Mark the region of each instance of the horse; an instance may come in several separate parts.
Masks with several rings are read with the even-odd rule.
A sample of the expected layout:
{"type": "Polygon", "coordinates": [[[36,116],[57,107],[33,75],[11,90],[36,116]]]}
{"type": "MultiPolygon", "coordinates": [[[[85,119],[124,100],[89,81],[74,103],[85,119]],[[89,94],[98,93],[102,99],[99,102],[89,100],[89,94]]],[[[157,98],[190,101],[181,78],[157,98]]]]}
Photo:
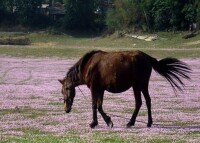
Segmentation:
{"type": "Polygon", "coordinates": [[[130,127],[134,125],[139,111],[142,104],[141,95],[145,97],[148,114],[148,120],[147,127],[151,127],[153,122],[152,118],[151,107],[151,100],[148,89],[149,82],[152,70],[152,68],[159,74],[165,78],[170,84],[175,91],[180,90],[184,87],[183,78],[190,79],[189,74],[191,71],[190,67],[185,63],[175,58],[168,57],[160,60],[159,61],[155,58],[141,51],[129,51],[107,52],[99,50],[95,50],[87,53],[74,64],[68,71],[66,75],[63,79],[58,80],[62,85],[62,93],[64,97],[64,109],[66,113],[70,112],[72,108],[74,98],[76,93],[74,88],[80,85],[87,85],[91,92],[92,100],[92,105],[93,119],[90,125],[91,129],[98,125],[97,109],[102,116],[108,127],[113,128],[113,123],[111,119],[104,111],[102,105],[103,104],[104,90],[113,93],[120,93],[125,91],[132,87],[134,93],[135,103],[135,108],[131,118],[126,127],[130,127]]]}

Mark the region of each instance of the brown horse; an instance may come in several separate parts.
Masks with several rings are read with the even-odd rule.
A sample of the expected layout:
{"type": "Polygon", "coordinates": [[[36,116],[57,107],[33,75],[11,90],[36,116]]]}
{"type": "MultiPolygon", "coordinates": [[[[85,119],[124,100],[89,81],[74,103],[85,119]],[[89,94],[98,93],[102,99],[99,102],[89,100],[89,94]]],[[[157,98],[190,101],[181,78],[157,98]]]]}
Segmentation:
{"type": "Polygon", "coordinates": [[[109,127],[113,128],[113,123],[108,115],[104,112],[102,107],[104,92],[106,90],[113,93],[119,93],[127,90],[132,86],[136,103],[134,112],[127,126],[130,127],[135,124],[135,121],[142,103],[141,96],[142,92],[145,98],[148,111],[148,122],[147,126],[151,127],[152,123],[151,106],[151,99],[149,95],[148,86],[152,68],[158,73],[168,80],[175,91],[177,89],[182,90],[181,87],[185,85],[181,80],[181,78],[189,79],[188,73],[190,73],[190,68],[186,64],[175,58],[165,58],[159,61],[152,57],[140,51],[132,51],[112,52],[96,51],[92,51],[87,53],[73,66],[69,70],[65,78],[59,81],[62,85],[62,93],[64,97],[65,110],[68,114],[71,110],[73,102],[75,95],[75,87],[84,84],[86,84],[91,91],[92,99],[93,120],[89,127],[93,128],[98,125],[97,114],[97,108],[98,110],[109,127]]]}

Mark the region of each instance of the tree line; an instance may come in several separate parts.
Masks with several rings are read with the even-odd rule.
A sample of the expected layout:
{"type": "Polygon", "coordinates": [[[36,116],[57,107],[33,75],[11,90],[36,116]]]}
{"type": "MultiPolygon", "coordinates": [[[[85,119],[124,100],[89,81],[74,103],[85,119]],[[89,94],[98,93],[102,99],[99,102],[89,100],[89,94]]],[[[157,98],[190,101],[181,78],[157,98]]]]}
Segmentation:
{"type": "Polygon", "coordinates": [[[45,28],[50,26],[57,27],[61,27],[64,29],[74,29],[85,30],[89,29],[101,31],[103,30],[114,31],[128,30],[135,31],[141,30],[150,32],[151,31],[158,31],[169,30],[173,31],[180,30],[187,30],[193,25],[199,27],[200,23],[200,0],[0,0],[0,25],[22,25],[30,27],[45,28]],[[58,19],[54,19],[42,10],[42,4],[49,4],[50,6],[54,3],[59,3],[63,5],[65,14],[64,16],[58,19]]]}

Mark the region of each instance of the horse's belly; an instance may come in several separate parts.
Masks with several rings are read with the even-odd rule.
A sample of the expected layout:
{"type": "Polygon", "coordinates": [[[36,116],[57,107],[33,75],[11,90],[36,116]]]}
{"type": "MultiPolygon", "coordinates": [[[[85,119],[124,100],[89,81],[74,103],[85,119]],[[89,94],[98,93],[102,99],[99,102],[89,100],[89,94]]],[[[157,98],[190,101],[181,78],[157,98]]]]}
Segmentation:
{"type": "Polygon", "coordinates": [[[106,90],[106,91],[114,93],[120,93],[125,91],[129,89],[130,87],[131,86],[124,88],[108,87],[106,90]]]}
{"type": "Polygon", "coordinates": [[[129,89],[132,85],[132,83],[130,79],[129,80],[125,80],[119,79],[121,80],[116,80],[112,81],[112,80],[106,83],[105,87],[107,91],[114,93],[118,93],[123,92],[129,89]]]}
{"type": "MultiPolygon", "coordinates": [[[[133,85],[133,81],[135,73],[134,74],[132,63],[129,59],[127,59],[124,57],[118,56],[120,57],[114,57],[109,61],[104,60],[104,62],[101,62],[99,65],[100,80],[103,84],[105,89],[110,92],[117,93],[122,92],[127,90],[133,85]]],[[[108,56],[107,58],[109,58],[108,56]]]]}

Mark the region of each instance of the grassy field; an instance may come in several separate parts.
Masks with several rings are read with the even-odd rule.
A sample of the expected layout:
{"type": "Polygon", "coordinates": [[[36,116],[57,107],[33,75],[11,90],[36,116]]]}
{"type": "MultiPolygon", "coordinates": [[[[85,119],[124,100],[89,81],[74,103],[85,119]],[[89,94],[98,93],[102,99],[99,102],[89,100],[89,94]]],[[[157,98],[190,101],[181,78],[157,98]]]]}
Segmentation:
{"type": "Polygon", "coordinates": [[[154,55],[157,57],[173,57],[171,56],[180,57],[199,57],[200,53],[200,35],[190,39],[182,39],[183,33],[157,33],[159,39],[155,41],[149,42],[132,38],[124,37],[119,38],[116,34],[110,36],[102,37],[95,36],[91,34],[73,34],[51,35],[44,31],[43,32],[23,33],[10,33],[0,32],[0,37],[6,36],[9,37],[18,37],[22,36],[29,38],[31,42],[31,45],[25,46],[6,46],[0,45],[0,55],[23,56],[50,57],[79,57],[88,51],[93,50],[97,50],[97,49],[110,51],[111,50],[141,50],[154,55]]]}
{"type": "Polygon", "coordinates": [[[46,142],[51,143],[62,143],[66,142],[77,143],[86,143],[90,142],[97,143],[169,143],[173,142],[178,143],[198,143],[200,139],[200,104],[199,92],[200,56],[200,36],[185,40],[181,39],[182,33],[173,34],[169,33],[159,33],[160,40],[149,42],[125,37],[119,38],[115,35],[107,37],[99,37],[85,34],[81,35],[72,34],[64,35],[50,35],[45,32],[23,33],[2,33],[1,31],[0,36],[23,36],[28,37],[31,41],[31,45],[25,46],[0,45],[0,50],[0,137],[0,143],[42,143],[46,142]],[[185,91],[176,96],[168,83],[163,80],[159,75],[153,71],[149,88],[152,100],[152,113],[154,121],[152,128],[146,128],[147,116],[147,112],[144,100],[135,126],[129,129],[125,127],[130,118],[134,109],[134,102],[133,93],[131,89],[122,94],[115,94],[105,93],[104,107],[106,112],[117,116],[110,115],[115,126],[112,129],[108,128],[98,113],[99,125],[94,129],[90,129],[89,124],[92,118],[91,101],[90,92],[86,86],[80,86],[85,96],[77,89],[73,108],[71,114],[66,114],[63,109],[63,101],[60,101],[61,95],[61,87],[57,80],[65,75],[68,69],[76,62],[77,58],[86,52],[93,49],[112,50],[142,50],[156,57],[160,58],[168,56],[181,58],[190,65],[193,71],[191,75],[192,81],[186,81],[185,91]]]}

